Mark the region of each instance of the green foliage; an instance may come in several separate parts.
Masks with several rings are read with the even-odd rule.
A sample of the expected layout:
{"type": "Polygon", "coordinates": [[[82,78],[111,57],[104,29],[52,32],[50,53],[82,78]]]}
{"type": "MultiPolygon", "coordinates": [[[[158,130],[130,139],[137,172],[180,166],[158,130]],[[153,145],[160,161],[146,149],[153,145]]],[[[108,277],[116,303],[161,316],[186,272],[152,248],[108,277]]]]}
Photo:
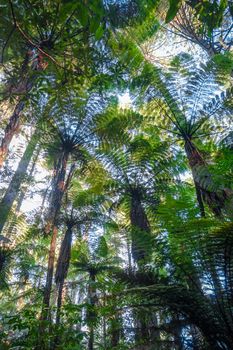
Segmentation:
{"type": "Polygon", "coordinates": [[[1,245],[0,250],[0,291],[2,291],[7,288],[8,288],[7,280],[8,280],[9,267],[11,262],[13,252],[7,247],[1,245]]]}
{"type": "Polygon", "coordinates": [[[181,1],[173,0],[169,0],[169,9],[166,16],[166,22],[170,22],[176,15],[179,10],[180,7],[182,2],[181,1]]]}
{"type": "MultiPolygon", "coordinates": [[[[35,1],[3,1],[0,44],[3,67],[1,74],[1,106],[3,117],[1,135],[16,136],[10,154],[1,170],[1,195],[10,194],[10,206],[2,205],[0,221],[4,227],[0,240],[0,347],[4,349],[72,350],[95,349],[194,349],[213,350],[232,349],[232,298],[233,294],[232,217],[233,192],[232,187],[232,93],[231,78],[233,67],[229,41],[229,13],[232,9],[227,1],[154,1],[150,0],[110,1],[93,0],[35,1]],[[197,38],[200,46],[214,57],[201,64],[203,51],[177,54],[177,47],[171,48],[170,64],[153,61],[153,55],[163,51],[165,44],[158,39],[164,29],[161,18],[167,21],[169,30],[179,21],[189,39],[197,38]],[[25,103],[23,113],[17,115],[17,123],[12,126],[13,108],[17,102],[25,103]],[[117,101],[126,91],[132,102],[122,108],[117,101]]],[[[181,42],[178,48],[187,51],[181,42]]]]}
{"type": "Polygon", "coordinates": [[[105,238],[104,237],[103,235],[102,237],[100,237],[99,243],[97,251],[97,255],[103,258],[106,258],[108,254],[108,246],[105,238]]]}
{"type": "Polygon", "coordinates": [[[205,1],[203,2],[199,1],[195,1],[191,2],[191,6],[194,7],[196,14],[200,19],[202,23],[208,27],[209,33],[211,33],[214,29],[219,27],[221,25],[223,18],[224,13],[229,3],[225,0],[221,0],[220,2],[214,1],[213,2],[209,1],[205,1]]]}
{"type": "Polygon", "coordinates": [[[223,75],[230,76],[232,72],[233,68],[233,55],[229,52],[227,52],[223,54],[216,54],[213,59],[213,60],[217,67],[223,75]]]}

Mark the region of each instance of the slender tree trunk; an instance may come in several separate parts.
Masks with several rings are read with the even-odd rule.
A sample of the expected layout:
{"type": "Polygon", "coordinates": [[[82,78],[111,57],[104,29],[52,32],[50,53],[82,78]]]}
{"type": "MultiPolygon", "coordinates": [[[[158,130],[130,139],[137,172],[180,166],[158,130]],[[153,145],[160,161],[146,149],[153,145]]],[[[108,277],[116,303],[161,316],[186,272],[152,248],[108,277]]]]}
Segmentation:
{"type": "Polygon", "coordinates": [[[63,152],[60,157],[55,167],[54,172],[53,190],[47,219],[48,221],[45,229],[45,233],[52,232],[48,259],[48,263],[46,281],[43,298],[42,310],[40,328],[39,326],[38,343],[36,349],[39,350],[44,350],[46,347],[44,338],[43,338],[45,330],[44,321],[49,321],[50,309],[50,300],[52,288],[53,275],[54,269],[55,255],[57,236],[58,232],[57,223],[57,217],[59,213],[62,203],[62,199],[65,191],[65,178],[66,174],[67,164],[69,153],[63,152]]]}
{"type": "Polygon", "coordinates": [[[89,333],[88,346],[88,350],[94,350],[94,326],[96,319],[96,311],[94,310],[96,303],[97,300],[95,283],[96,281],[96,276],[94,272],[90,272],[90,281],[88,289],[88,294],[90,306],[90,310],[87,313],[87,318],[89,325],[89,333]]]}
{"type": "MultiPolygon", "coordinates": [[[[51,200],[50,205],[48,216],[48,220],[46,228],[46,233],[52,232],[48,262],[48,267],[47,272],[46,283],[43,302],[45,308],[48,309],[50,304],[50,296],[51,292],[53,275],[55,255],[56,243],[58,228],[57,230],[56,220],[60,210],[62,202],[62,198],[65,190],[65,178],[68,158],[68,154],[64,152],[58,162],[58,167],[55,172],[55,185],[51,200]]],[[[45,313],[44,319],[47,319],[49,313],[45,313]]]]}
{"type": "Polygon", "coordinates": [[[215,185],[206,163],[201,154],[201,153],[191,140],[187,139],[185,142],[185,150],[189,163],[191,169],[194,182],[196,188],[197,198],[202,216],[205,215],[203,201],[207,204],[214,215],[218,217],[222,216],[222,211],[226,208],[227,202],[233,198],[233,191],[229,189],[225,188],[221,188],[217,189],[215,185]]]}
{"type": "MultiPolygon", "coordinates": [[[[61,314],[62,300],[63,291],[64,281],[63,282],[59,284],[58,290],[57,305],[56,322],[57,325],[61,324],[60,323],[61,314]]],[[[56,340],[55,342],[56,346],[58,342],[56,340]]],[[[57,346],[53,347],[56,348],[56,347],[57,346]]]]}
{"type": "MultiPolygon", "coordinates": [[[[106,348],[107,332],[106,321],[106,317],[107,316],[103,315],[103,341],[104,349],[106,348]]],[[[103,296],[103,306],[105,309],[106,305],[106,293],[104,289],[103,296]]]]}
{"type": "Polygon", "coordinates": [[[132,270],[132,263],[131,254],[130,247],[130,243],[127,236],[126,241],[127,254],[128,258],[128,267],[131,272],[132,270]]]}
{"type": "MultiPolygon", "coordinates": [[[[62,301],[63,295],[63,291],[64,281],[60,283],[58,287],[57,305],[56,321],[56,325],[59,325],[60,323],[61,313],[62,301]]],[[[53,343],[52,350],[56,350],[60,342],[60,338],[59,334],[56,334],[55,338],[53,343]]]]}
{"type": "Polygon", "coordinates": [[[88,350],[94,350],[94,329],[93,325],[90,325],[89,330],[89,335],[88,346],[88,350]]]}
{"type": "MultiPolygon", "coordinates": [[[[25,105],[25,100],[24,102],[20,97],[13,111],[13,114],[10,116],[8,124],[6,126],[3,138],[2,139],[0,147],[0,168],[2,167],[9,148],[10,143],[13,137],[18,130],[20,125],[20,117],[25,105]]],[[[28,75],[29,71],[29,67],[30,55],[28,50],[25,56],[20,72],[20,78],[19,82],[16,87],[12,84],[8,87],[8,91],[9,95],[13,94],[20,95],[26,95],[26,99],[32,85],[29,82],[29,77],[28,75]]]]}
{"type": "Polygon", "coordinates": [[[19,129],[20,123],[20,118],[21,113],[24,108],[25,102],[23,101],[19,101],[16,106],[12,115],[10,118],[8,123],[5,129],[5,131],[0,147],[0,168],[2,167],[5,159],[8,152],[9,146],[13,137],[19,129]]]}
{"type": "Polygon", "coordinates": [[[58,287],[57,307],[56,324],[60,324],[60,311],[62,304],[62,293],[65,280],[66,279],[69,267],[71,254],[72,236],[72,226],[68,224],[67,230],[66,232],[63,240],[61,246],[57,263],[57,265],[55,277],[55,281],[58,287]]]}
{"type": "Polygon", "coordinates": [[[40,54],[35,55],[31,65],[30,64],[31,54],[32,56],[31,50],[29,50],[26,55],[20,72],[21,76],[18,86],[14,86],[9,88],[9,93],[18,94],[24,95],[24,99],[21,98],[16,105],[7,125],[0,145],[0,168],[2,167],[9,150],[9,146],[11,142],[13,137],[19,129],[21,125],[21,118],[22,112],[25,106],[25,99],[29,99],[29,94],[33,87],[36,76],[36,74],[29,75],[30,68],[33,71],[43,70],[47,67],[41,61],[40,54]]]}
{"type": "Polygon", "coordinates": [[[46,280],[46,284],[44,290],[42,306],[42,310],[40,320],[37,345],[36,344],[35,350],[47,350],[48,348],[48,335],[46,323],[49,319],[50,313],[50,299],[52,287],[53,274],[55,257],[56,243],[57,238],[58,230],[56,226],[54,226],[53,229],[49,252],[47,272],[46,280]]]}
{"type": "MultiPolygon", "coordinates": [[[[37,162],[40,152],[40,147],[37,147],[36,151],[35,149],[35,156],[33,158],[32,162],[33,162],[32,166],[28,175],[29,178],[31,178],[34,173],[37,162]]],[[[16,212],[19,212],[21,208],[27,189],[27,185],[26,188],[22,189],[19,196],[17,200],[16,212]]]]}
{"type": "Polygon", "coordinates": [[[43,195],[43,199],[40,207],[39,213],[39,217],[42,217],[44,213],[45,208],[45,204],[49,193],[49,189],[51,185],[51,182],[46,189],[43,195]]]}
{"type": "Polygon", "coordinates": [[[54,177],[52,189],[52,194],[50,200],[50,205],[48,210],[46,227],[45,228],[45,232],[48,234],[52,229],[54,225],[55,221],[56,218],[60,210],[62,202],[62,200],[65,190],[65,179],[67,167],[67,162],[69,157],[69,153],[65,152],[63,152],[58,160],[57,164],[55,165],[54,172],[54,177]]]}
{"type": "Polygon", "coordinates": [[[150,342],[149,325],[149,316],[150,316],[149,312],[147,312],[140,310],[135,310],[134,313],[134,318],[136,327],[135,328],[135,342],[138,343],[146,343],[150,342]]]}
{"type": "Polygon", "coordinates": [[[113,349],[117,347],[119,344],[121,336],[121,329],[122,327],[121,320],[120,316],[116,314],[116,315],[111,318],[111,326],[110,324],[111,330],[111,346],[113,349]]]}
{"type": "Polygon", "coordinates": [[[132,226],[132,255],[135,262],[141,264],[139,263],[144,262],[149,259],[151,247],[151,235],[149,222],[144,209],[141,202],[140,194],[136,190],[131,193],[131,196],[130,221],[132,226]]]}
{"type": "Polygon", "coordinates": [[[22,157],[11,181],[5,194],[0,203],[0,213],[1,211],[0,220],[0,233],[2,232],[4,225],[6,222],[10,212],[13,204],[19,192],[19,189],[26,176],[27,170],[33,154],[36,146],[37,137],[36,132],[35,132],[28,144],[24,153],[22,157]]]}
{"type": "Polygon", "coordinates": [[[206,215],[205,214],[204,202],[203,201],[202,192],[197,182],[195,180],[194,182],[196,193],[197,201],[198,203],[201,216],[203,219],[206,215]]]}
{"type": "MultiPolygon", "coordinates": [[[[131,194],[130,220],[132,227],[132,255],[134,260],[138,265],[138,267],[143,266],[150,256],[151,250],[151,234],[149,222],[144,209],[141,202],[141,198],[140,194],[137,190],[133,190],[131,194]]],[[[145,320],[145,315],[137,311],[134,315],[136,323],[135,338],[136,341],[145,340],[145,341],[149,339],[149,334],[146,321],[145,320]]]]}
{"type": "Polygon", "coordinates": [[[200,342],[200,338],[203,338],[203,336],[199,329],[195,326],[194,325],[190,325],[190,332],[192,339],[192,346],[193,350],[199,350],[201,346],[200,342]]]}
{"type": "Polygon", "coordinates": [[[159,312],[151,312],[149,315],[149,325],[150,323],[152,327],[151,328],[149,331],[150,337],[151,342],[155,341],[154,340],[159,343],[161,340],[161,333],[159,328],[158,313],[159,312]]]}
{"type": "Polygon", "coordinates": [[[176,348],[176,350],[183,350],[182,333],[182,327],[179,323],[179,316],[177,315],[175,316],[173,316],[174,323],[175,325],[173,327],[174,341],[176,348]]]}
{"type": "Polygon", "coordinates": [[[55,257],[56,243],[58,231],[57,227],[54,227],[52,233],[52,237],[51,239],[49,252],[48,263],[47,271],[46,282],[43,299],[43,312],[42,319],[46,320],[48,319],[50,302],[51,291],[52,287],[52,283],[55,257]]]}

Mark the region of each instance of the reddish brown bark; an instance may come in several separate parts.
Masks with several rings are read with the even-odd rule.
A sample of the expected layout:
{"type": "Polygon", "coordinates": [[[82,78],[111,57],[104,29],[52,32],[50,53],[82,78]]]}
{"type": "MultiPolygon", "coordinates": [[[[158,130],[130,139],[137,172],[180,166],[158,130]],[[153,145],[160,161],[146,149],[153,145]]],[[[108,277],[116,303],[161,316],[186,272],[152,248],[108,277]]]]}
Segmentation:
{"type": "Polygon", "coordinates": [[[18,102],[14,110],[13,114],[10,118],[8,123],[5,129],[4,137],[3,137],[0,148],[0,168],[2,167],[5,159],[8,152],[9,146],[14,135],[15,135],[19,128],[20,124],[20,119],[19,117],[24,107],[24,103],[25,102],[22,101],[18,102]]]}
{"type": "Polygon", "coordinates": [[[20,99],[18,101],[12,115],[9,119],[9,121],[5,129],[4,135],[1,142],[0,149],[0,168],[2,167],[5,159],[8,153],[9,147],[13,137],[19,129],[21,125],[21,117],[25,104],[25,100],[29,97],[28,95],[31,90],[33,86],[33,82],[35,79],[35,75],[29,75],[29,68],[33,71],[43,70],[48,66],[43,65],[43,61],[40,54],[35,56],[33,60],[32,54],[33,56],[31,49],[27,53],[22,66],[20,74],[21,75],[20,80],[17,86],[11,85],[8,89],[8,93],[11,94],[24,95],[24,100],[20,99]]]}

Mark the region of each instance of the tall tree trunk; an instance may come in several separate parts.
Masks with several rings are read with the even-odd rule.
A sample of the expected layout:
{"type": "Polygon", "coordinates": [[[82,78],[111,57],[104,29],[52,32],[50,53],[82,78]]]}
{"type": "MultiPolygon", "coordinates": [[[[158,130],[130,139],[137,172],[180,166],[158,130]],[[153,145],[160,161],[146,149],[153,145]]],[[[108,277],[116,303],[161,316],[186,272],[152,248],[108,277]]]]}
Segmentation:
{"type": "Polygon", "coordinates": [[[46,282],[43,295],[42,310],[40,318],[40,321],[38,335],[38,340],[35,349],[38,350],[47,350],[48,348],[48,338],[47,330],[46,321],[48,321],[50,314],[50,299],[52,287],[53,274],[55,257],[56,243],[57,238],[58,230],[56,226],[53,227],[52,235],[49,252],[48,263],[47,271],[46,282]]]}
{"type": "MultiPolygon", "coordinates": [[[[17,98],[17,103],[13,111],[13,114],[10,116],[8,124],[6,125],[4,135],[1,142],[0,149],[0,168],[2,167],[9,148],[10,143],[13,137],[18,130],[20,125],[20,115],[24,108],[25,102],[21,97],[17,98]]],[[[22,95],[27,95],[31,88],[31,84],[29,82],[29,75],[28,77],[29,70],[29,66],[30,56],[29,51],[26,54],[20,70],[20,78],[18,84],[15,86],[14,84],[10,84],[7,89],[7,92],[10,96],[11,94],[22,95]]]]}
{"type": "Polygon", "coordinates": [[[208,170],[208,166],[202,156],[200,151],[198,149],[190,139],[185,139],[185,150],[192,173],[193,178],[196,189],[197,197],[200,209],[202,216],[204,216],[204,208],[203,201],[207,204],[215,216],[219,217],[223,215],[223,210],[226,209],[227,203],[229,201],[233,198],[233,191],[227,188],[222,188],[216,189],[212,176],[208,170]]]}
{"type": "Polygon", "coordinates": [[[197,200],[200,212],[201,217],[204,218],[206,216],[205,211],[205,209],[203,199],[202,192],[199,185],[195,180],[194,182],[195,188],[197,200]]]}
{"type": "MultiPolygon", "coordinates": [[[[104,313],[103,318],[103,327],[102,331],[103,337],[103,345],[104,349],[105,349],[107,345],[106,346],[107,342],[107,332],[106,317],[104,313]]],[[[106,305],[106,293],[104,289],[103,294],[103,306],[105,309],[106,305]]]]}
{"type": "Polygon", "coordinates": [[[49,255],[48,258],[48,263],[46,281],[43,298],[43,304],[42,319],[44,320],[48,320],[50,303],[50,299],[52,287],[53,274],[54,268],[55,255],[56,245],[58,230],[56,226],[53,227],[51,242],[50,243],[49,255]]]}
{"type": "Polygon", "coordinates": [[[128,264],[128,268],[131,272],[132,270],[132,261],[131,256],[130,243],[128,239],[128,237],[126,237],[126,246],[127,250],[128,264]]]}
{"type": "Polygon", "coordinates": [[[145,310],[135,309],[133,313],[134,317],[135,327],[135,342],[139,344],[145,344],[149,342],[150,342],[149,323],[149,319],[151,315],[150,315],[149,311],[145,312],[145,310]]]}
{"type": "Polygon", "coordinates": [[[88,350],[94,350],[94,327],[96,319],[96,312],[94,309],[97,301],[96,288],[95,284],[96,280],[96,276],[94,272],[90,272],[89,284],[88,289],[88,297],[89,299],[90,309],[87,313],[87,320],[89,324],[89,333],[88,346],[88,350]]]}
{"type": "Polygon", "coordinates": [[[63,152],[60,157],[55,168],[54,175],[54,185],[48,214],[47,219],[48,221],[45,230],[46,233],[52,232],[48,261],[47,275],[46,279],[46,283],[44,292],[43,303],[42,320],[47,320],[49,315],[50,300],[52,285],[54,266],[57,235],[58,231],[57,226],[57,217],[59,213],[61,206],[62,202],[62,198],[65,190],[65,180],[67,165],[68,158],[69,154],[67,152],[63,152]]]}
{"type": "Polygon", "coordinates": [[[45,330],[44,321],[49,321],[50,311],[50,301],[52,286],[54,267],[55,257],[56,243],[58,231],[57,224],[57,219],[62,203],[62,199],[68,184],[67,182],[71,180],[71,171],[69,174],[65,184],[67,165],[69,154],[65,150],[55,164],[54,171],[54,175],[52,191],[52,195],[50,199],[50,204],[47,217],[47,224],[45,228],[45,233],[49,234],[51,231],[52,233],[48,261],[47,273],[43,299],[40,328],[39,326],[38,342],[35,350],[42,350],[46,349],[46,345],[43,336],[45,330]]]}
{"type": "Polygon", "coordinates": [[[49,191],[51,184],[51,182],[47,187],[44,193],[43,192],[43,196],[42,203],[41,203],[38,217],[41,218],[43,216],[45,209],[45,204],[47,199],[49,195],[49,191]]]}
{"type": "Polygon", "coordinates": [[[131,194],[130,220],[132,227],[132,255],[135,262],[139,264],[146,261],[150,257],[151,243],[151,235],[149,222],[144,209],[142,205],[140,195],[138,191],[134,190],[131,194]]]}
{"type": "Polygon", "coordinates": [[[201,347],[201,342],[203,338],[203,336],[199,329],[194,325],[191,324],[190,327],[190,333],[192,341],[192,349],[195,350],[199,350],[201,347]]]}
{"type": "MultiPolygon", "coordinates": [[[[71,254],[72,234],[72,225],[68,225],[66,233],[61,245],[57,265],[55,277],[55,281],[58,287],[57,305],[56,320],[56,325],[60,324],[61,313],[61,309],[63,300],[63,290],[65,279],[66,279],[69,267],[71,254]]],[[[60,337],[58,333],[55,337],[53,346],[53,350],[57,349],[57,346],[58,348],[60,341],[60,337]]]]}
{"type": "MultiPolygon", "coordinates": [[[[35,151],[35,156],[33,156],[32,165],[32,166],[29,172],[28,177],[31,178],[33,176],[37,162],[40,152],[41,148],[40,147],[36,147],[37,149],[35,151]]],[[[28,186],[25,187],[25,188],[20,191],[20,194],[17,200],[16,212],[18,213],[20,211],[23,201],[25,197],[25,196],[28,186]]]]}
{"type": "MultiPolygon", "coordinates": [[[[151,234],[149,222],[144,209],[142,205],[141,198],[139,191],[135,190],[131,192],[131,196],[130,221],[132,226],[132,255],[134,260],[137,264],[139,268],[147,262],[150,257],[151,251],[151,234]]],[[[149,339],[149,333],[145,319],[143,315],[138,312],[134,312],[134,315],[136,323],[135,340],[139,341],[142,339],[146,341],[149,339]]]]}
{"type": "MultiPolygon", "coordinates": [[[[131,194],[130,220],[132,227],[132,255],[134,260],[137,264],[139,268],[147,262],[150,257],[151,249],[151,234],[149,222],[142,204],[141,199],[140,192],[137,190],[133,190],[131,194]]],[[[144,312],[143,314],[139,311],[135,311],[134,314],[136,325],[135,334],[135,338],[136,342],[141,340],[148,341],[149,337],[148,324],[147,326],[145,314],[144,312]]]]}
{"type": "Polygon", "coordinates": [[[70,154],[64,151],[61,155],[54,167],[54,176],[53,181],[52,190],[48,212],[46,220],[46,224],[45,231],[48,234],[52,229],[55,223],[55,220],[60,210],[62,202],[62,200],[65,190],[65,179],[67,166],[67,162],[70,154]]]}
{"type": "Polygon", "coordinates": [[[121,331],[122,327],[121,320],[120,316],[117,314],[112,317],[110,322],[111,332],[111,347],[112,349],[116,348],[119,344],[121,336],[121,331]]]}
{"type": "Polygon", "coordinates": [[[94,327],[95,326],[91,325],[89,327],[89,333],[88,346],[88,350],[94,350],[94,327]]]}
{"type": "Polygon", "coordinates": [[[71,254],[72,236],[72,225],[68,225],[67,228],[64,238],[62,242],[59,254],[55,276],[55,281],[58,287],[57,307],[56,324],[60,324],[60,311],[62,304],[62,293],[65,280],[66,279],[69,267],[71,254]]]}
{"type": "MultiPolygon", "coordinates": [[[[59,325],[60,323],[61,313],[61,309],[63,301],[65,298],[66,293],[66,289],[64,287],[64,280],[63,283],[60,283],[58,289],[57,306],[56,323],[56,325],[59,325]]],[[[51,346],[51,350],[54,350],[59,349],[60,341],[60,337],[59,332],[55,337],[54,339],[53,346],[51,346]]]]}
{"type": "Polygon", "coordinates": [[[1,142],[0,149],[0,168],[2,167],[8,151],[11,140],[18,130],[20,125],[20,118],[21,113],[24,108],[25,102],[23,101],[19,101],[16,106],[12,115],[10,118],[8,123],[5,129],[4,135],[1,142]]]}
{"type": "Polygon", "coordinates": [[[0,213],[1,211],[0,220],[0,233],[2,232],[4,225],[6,222],[10,212],[13,204],[19,192],[19,189],[26,176],[27,170],[33,154],[35,149],[37,140],[37,136],[36,132],[35,132],[28,144],[24,153],[20,161],[12,179],[5,194],[0,203],[0,213]]]}
{"type": "Polygon", "coordinates": [[[9,146],[11,142],[13,137],[21,126],[21,118],[22,112],[25,106],[25,99],[29,99],[29,94],[33,87],[35,78],[36,78],[36,74],[30,74],[29,70],[36,71],[45,69],[47,65],[43,65],[41,59],[41,55],[38,53],[33,56],[32,50],[28,50],[24,59],[20,73],[21,77],[18,85],[16,86],[10,86],[9,93],[24,95],[24,99],[19,98],[18,102],[15,107],[13,113],[9,119],[9,121],[5,128],[4,135],[1,142],[0,149],[0,168],[2,167],[9,150],[9,146]],[[30,59],[33,59],[31,65],[30,63],[30,59]]]}
{"type": "Polygon", "coordinates": [[[182,327],[179,321],[179,315],[174,315],[172,318],[174,323],[172,329],[174,336],[174,341],[176,348],[176,350],[183,350],[184,346],[183,348],[182,333],[182,327]]]}

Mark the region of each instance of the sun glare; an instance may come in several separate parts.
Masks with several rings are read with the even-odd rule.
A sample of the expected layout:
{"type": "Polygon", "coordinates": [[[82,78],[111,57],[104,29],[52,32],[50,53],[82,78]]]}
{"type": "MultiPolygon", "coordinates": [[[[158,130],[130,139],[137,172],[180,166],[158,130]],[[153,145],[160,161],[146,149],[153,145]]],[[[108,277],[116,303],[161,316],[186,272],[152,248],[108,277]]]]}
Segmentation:
{"type": "Polygon", "coordinates": [[[132,101],[130,97],[129,92],[125,92],[124,94],[118,96],[119,106],[121,108],[130,108],[132,104],[132,101]]]}

